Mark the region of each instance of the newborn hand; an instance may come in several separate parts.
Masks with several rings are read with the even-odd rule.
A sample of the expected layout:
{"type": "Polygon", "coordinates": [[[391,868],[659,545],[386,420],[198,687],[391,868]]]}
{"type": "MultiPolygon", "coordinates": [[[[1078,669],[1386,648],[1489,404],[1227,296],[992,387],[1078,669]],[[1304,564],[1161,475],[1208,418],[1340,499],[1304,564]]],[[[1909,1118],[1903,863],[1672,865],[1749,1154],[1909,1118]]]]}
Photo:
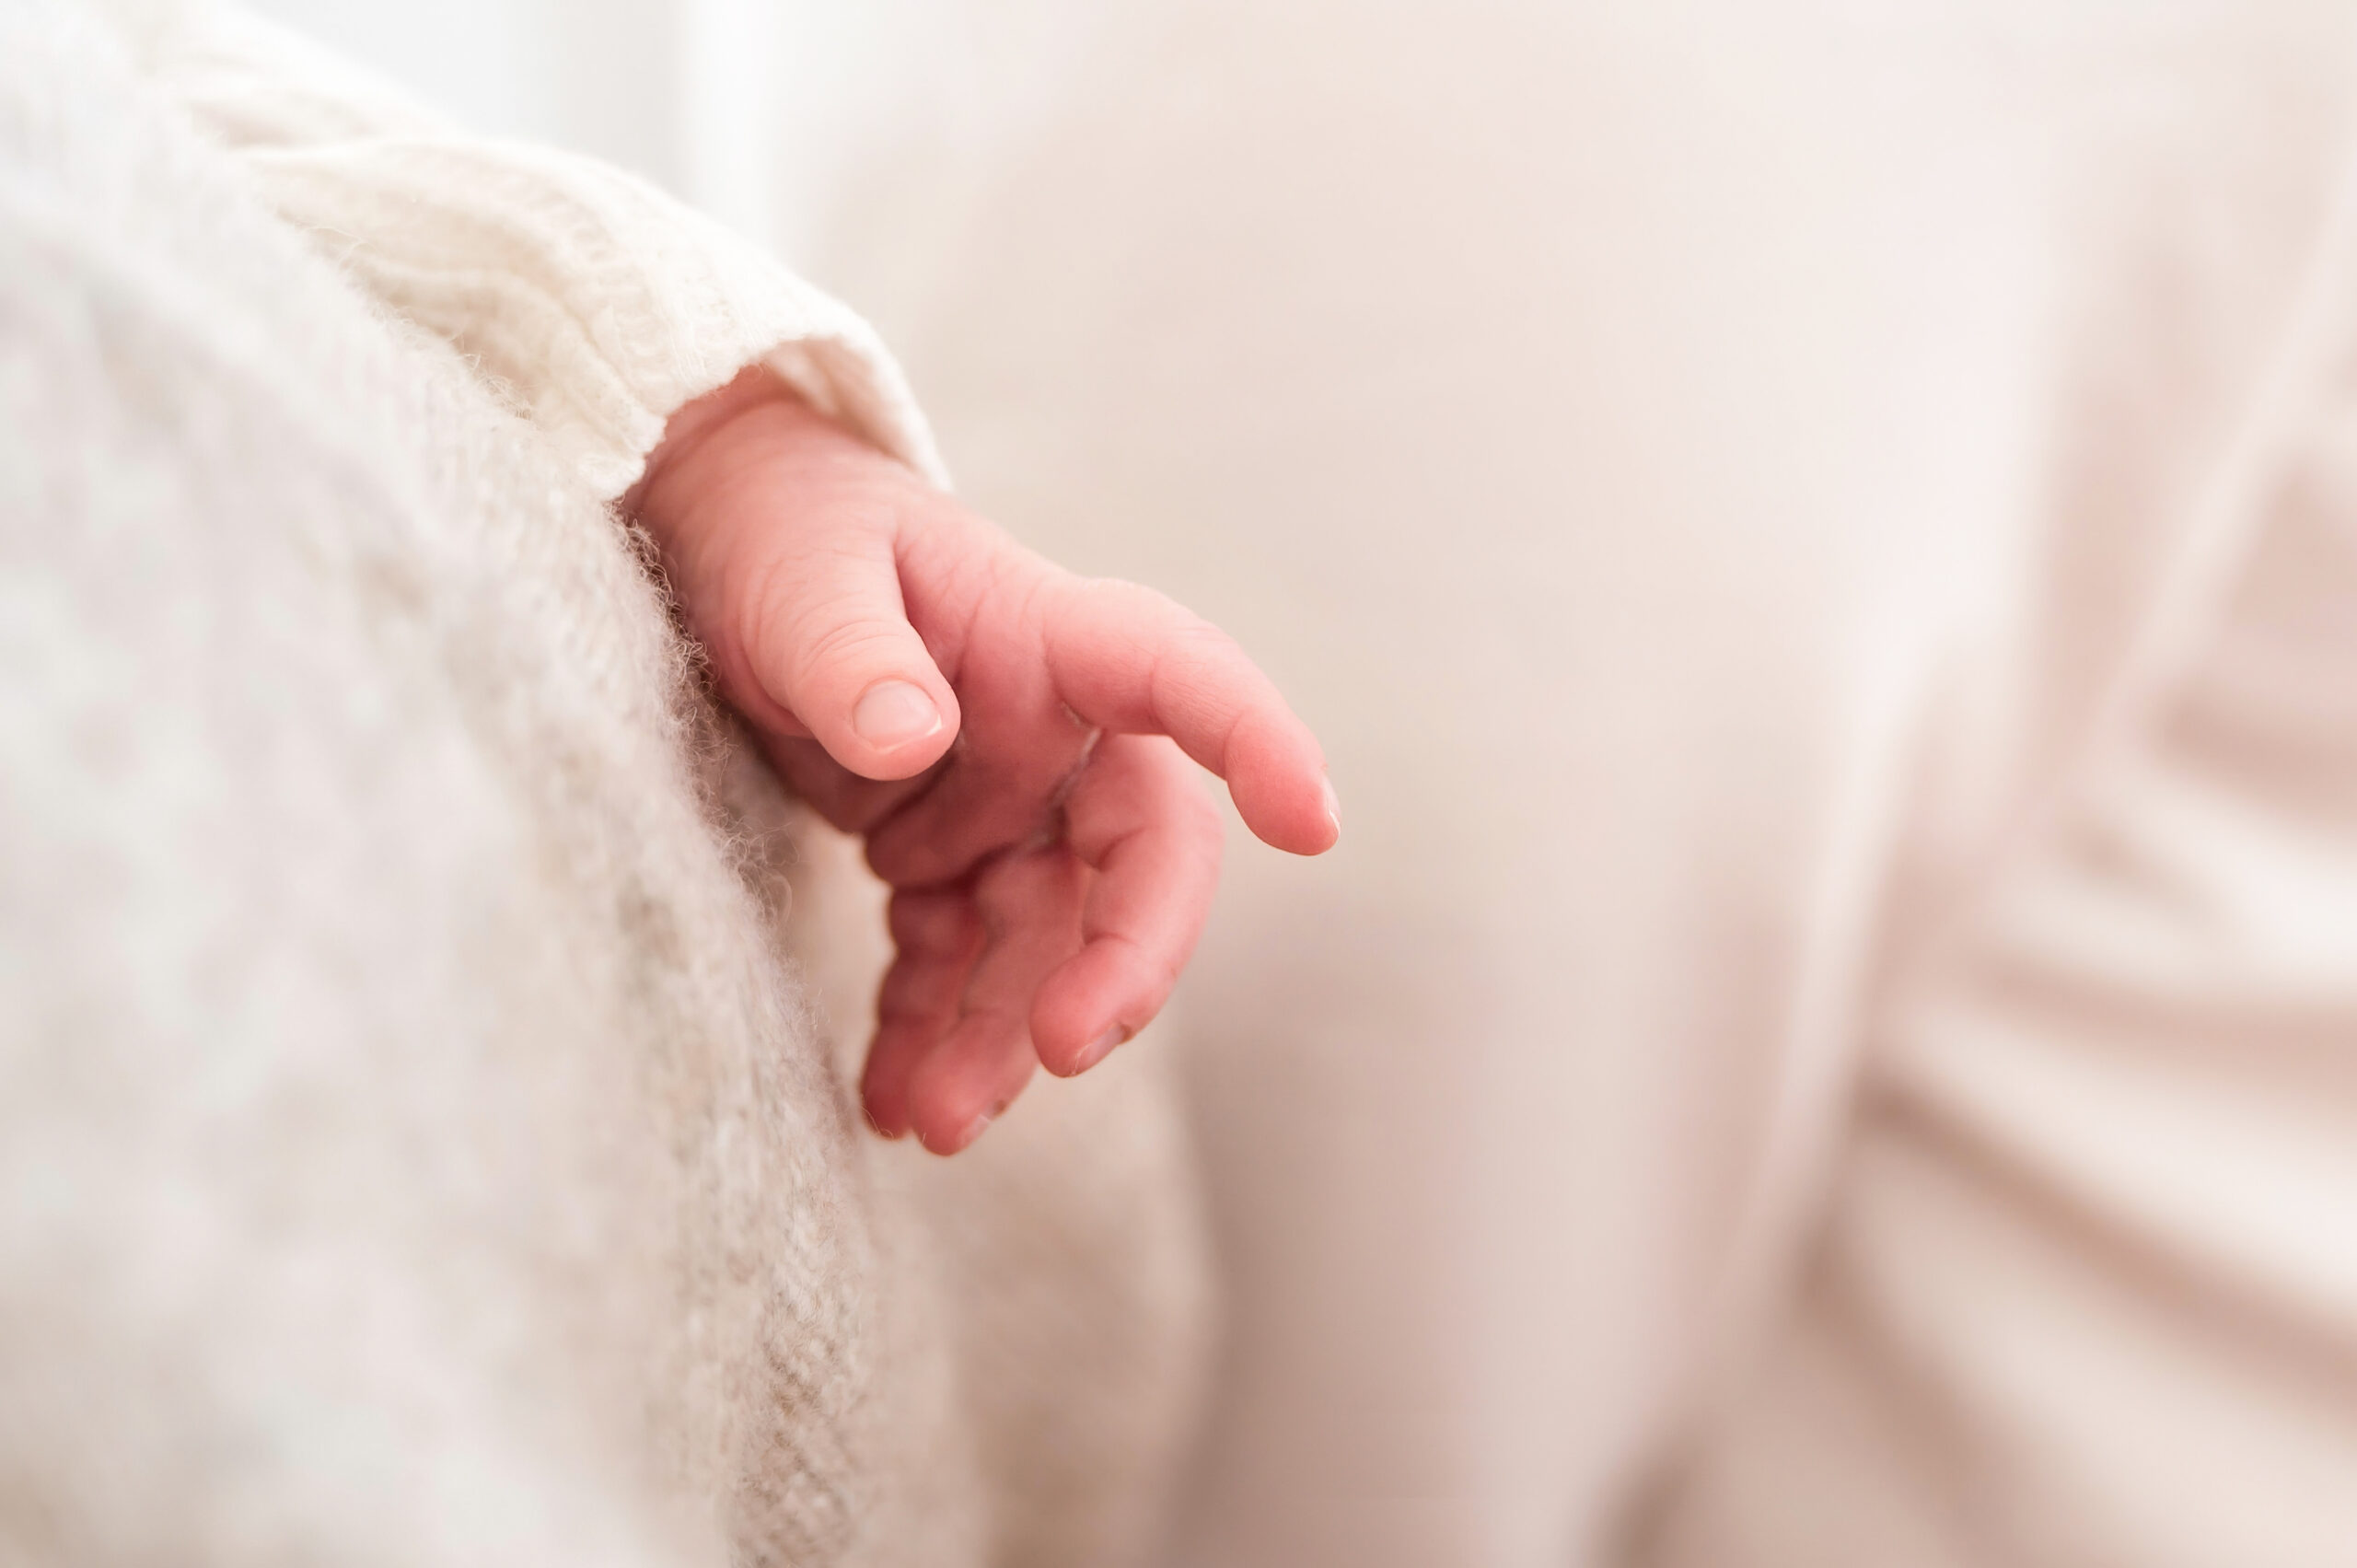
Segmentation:
{"type": "Polygon", "coordinates": [[[1180,752],[1226,779],[1244,821],[1269,844],[1305,854],[1330,848],[1340,831],[1318,744],[1261,673],[1217,630],[1146,588],[1066,574],[812,410],[772,374],[755,371],[679,412],[628,505],[649,530],[724,692],[751,724],[786,780],[835,826],[865,837],[868,863],[889,886],[895,959],[883,982],[862,1089],[869,1120],[888,1138],[911,1130],[936,1154],[963,1149],[1024,1086],[1035,1061],[1062,1075],[1082,1072],[1155,1016],[1191,951],[1214,890],[1222,828],[1180,752]]]}

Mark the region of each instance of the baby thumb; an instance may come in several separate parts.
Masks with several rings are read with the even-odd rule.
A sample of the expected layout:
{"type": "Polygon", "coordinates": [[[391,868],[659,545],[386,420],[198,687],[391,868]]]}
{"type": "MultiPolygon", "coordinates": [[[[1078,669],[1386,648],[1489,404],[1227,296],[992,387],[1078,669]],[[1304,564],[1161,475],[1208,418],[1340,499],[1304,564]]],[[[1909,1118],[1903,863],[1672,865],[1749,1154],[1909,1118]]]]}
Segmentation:
{"type": "Polygon", "coordinates": [[[881,781],[911,777],[937,761],[955,738],[960,719],[957,700],[909,620],[887,540],[875,555],[828,554],[798,573],[779,572],[756,616],[746,654],[763,692],[791,712],[837,762],[857,775],[881,781]]]}

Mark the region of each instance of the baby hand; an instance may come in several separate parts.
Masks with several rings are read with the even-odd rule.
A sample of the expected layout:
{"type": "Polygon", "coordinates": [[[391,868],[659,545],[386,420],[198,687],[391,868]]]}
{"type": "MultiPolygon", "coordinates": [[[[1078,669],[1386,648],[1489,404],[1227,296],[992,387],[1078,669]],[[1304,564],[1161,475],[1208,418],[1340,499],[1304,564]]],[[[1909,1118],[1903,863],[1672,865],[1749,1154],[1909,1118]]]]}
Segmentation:
{"type": "Polygon", "coordinates": [[[679,412],[628,503],[656,540],[691,632],[705,645],[724,692],[752,725],[785,779],[835,826],[865,837],[868,864],[892,889],[888,919],[897,954],[882,985],[862,1090],[869,1120],[888,1138],[911,1130],[936,1154],[963,1149],[1021,1089],[1035,1061],[1065,1076],[1086,1070],[1151,1019],[1167,997],[1206,918],[1216,878],[1222,828],[1180,752],[1225,779],[1245,822],[1267,843],[1306,855],[1332,846],[1340,826],[1318,744],[1265,678],[1222,633],[1149,589],[1066,574],[813,410],[771,373],[755,370],[679,412]]]}

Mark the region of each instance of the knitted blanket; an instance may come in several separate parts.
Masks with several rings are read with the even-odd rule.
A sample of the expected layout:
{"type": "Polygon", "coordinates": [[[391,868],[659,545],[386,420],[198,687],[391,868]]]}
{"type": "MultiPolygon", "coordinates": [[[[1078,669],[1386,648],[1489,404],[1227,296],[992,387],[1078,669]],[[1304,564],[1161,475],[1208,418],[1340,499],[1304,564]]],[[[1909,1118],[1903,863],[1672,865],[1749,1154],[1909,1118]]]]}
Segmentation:
{"type": "Polygon", "coordinates": [[[1149,1551],[1190,1408],[1206,1296],[1176,1121],[1150,1058],[1027,1106],[977,1156],[944,1166],[859,1129],[835,1037],[860,1032],[853,1003],[820,1007],[806,973],[864,983],[874,910],[848,850],[803,820],[708,700],[641,546],[552,443],[447,343],[385,313],[259,199],[244,171],[151,97],[103,27],[58,6],[0,0],[0,1562],[877,1563],[1123,1562],[1149,1551]]]}

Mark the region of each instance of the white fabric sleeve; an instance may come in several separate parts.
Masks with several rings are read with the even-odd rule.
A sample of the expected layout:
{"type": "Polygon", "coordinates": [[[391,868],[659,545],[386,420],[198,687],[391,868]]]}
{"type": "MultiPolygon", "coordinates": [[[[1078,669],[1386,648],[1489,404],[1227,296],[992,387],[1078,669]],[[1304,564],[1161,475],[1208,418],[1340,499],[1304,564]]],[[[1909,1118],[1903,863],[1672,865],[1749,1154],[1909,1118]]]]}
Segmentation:
{"type": "Polygon", "coordinates": [[[323,246],[362,288],[394,314],[447,340],[609,497],[634,484],[672,412],[757,362],[767,363],[811,401],[938,482],[944,478],[932,437],[899,368],[864,319],[752,244],[636,178],[582,156],[470,134],[406,99],[392,87],[251,15],[212,0],[102,0],[148,76],[208,134],[243,157],[267,203],[323,246]]]}

